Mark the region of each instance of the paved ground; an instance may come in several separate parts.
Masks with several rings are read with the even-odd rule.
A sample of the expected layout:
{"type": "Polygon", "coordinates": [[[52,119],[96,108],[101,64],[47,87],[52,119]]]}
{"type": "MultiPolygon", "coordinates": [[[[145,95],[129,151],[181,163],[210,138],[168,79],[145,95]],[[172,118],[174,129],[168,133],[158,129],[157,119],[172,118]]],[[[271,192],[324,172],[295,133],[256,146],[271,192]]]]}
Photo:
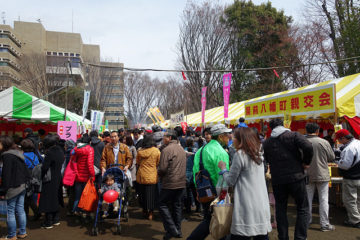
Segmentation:
{"type": "MultiPolygon", "coordinates": [[[[79,221],[74,217],[65,217],[65,212],[62,213],[62,218],[61,225],[49,230],[40,229],[41,221],[35,222],[29,222],[29,227],[28,232],[30,236],[26,239],[37,240],[85,239],[104,239],[108,240],[119,239],[129,240],[144,239],[161,239],[164,233],[162,224],[158,213],[155,214],[155,218],[153,221],[149,221],[142,218],[142,212],[137,208],[130,208],[130,219],[128,223],[122,223],[122,236],[113,235],[112,231],[115,231],[115,224],[107,223],[103,225],[106,229],[104,233],[100,234],[96,237],[89,236],[89,229],[91,228],[91,224],[81,225],[79,221]]],[[[336,227],[336,231],[323,233],[319,231],[319,218],[317,214],[314,214],[313,223],[309,230],[308,239],[322,240],[329,239],[352,240],[360,240],[360,229],[355,229],[342,226],[345,211],[343,209],[331,208],[330,213],[331,221],[336,227]]],[[[184,238],[189,235],[199,222],[201,218],[195,213],[187,219],[189,221],[184,221],[182,225],[184,238]]],[[[293,235],[295,218],[295,207],[290,205],[289,210],[290,234],[290,239],[293,239],[293,235]]],[[[3,222],[0,223],[0,236],[6,234],[6,224],[3,222]]],[[[274,229],[270,234],[270,239],[277,239],[277,233],[274,229]]],[[[314,212],[318,211],[317,206],[314,206],[314,212]]],[[[208,239],[213,239],[209,237],[208,239]]]]}

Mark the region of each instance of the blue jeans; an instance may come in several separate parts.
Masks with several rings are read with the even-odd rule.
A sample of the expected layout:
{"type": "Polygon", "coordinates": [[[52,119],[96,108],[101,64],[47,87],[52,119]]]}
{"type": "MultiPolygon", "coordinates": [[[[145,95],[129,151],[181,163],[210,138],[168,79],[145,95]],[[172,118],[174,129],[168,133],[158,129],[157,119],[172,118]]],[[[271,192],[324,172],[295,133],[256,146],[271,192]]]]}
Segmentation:
{"type": "Polygon", "coordinates": [[[74,187],[75,193],[75,197],[73,209],[73,212],[77,212],[81,210],[77,207],[79,203],[81,196],[86,184],[86,182],[75,182],[74,187]]]}
{"type": "Polygon", "coordinates": [[[12,237],[16,236],[16,232],[17,228],[16,219],[17,218],[19,225],[19,234],[21,235],[26,234],[26,215],[24,209],[24,200],[26,191],[24,190],[23,192],[12,198],[7,200],[7,216],[8,238],[12,238],[12,237]]]}

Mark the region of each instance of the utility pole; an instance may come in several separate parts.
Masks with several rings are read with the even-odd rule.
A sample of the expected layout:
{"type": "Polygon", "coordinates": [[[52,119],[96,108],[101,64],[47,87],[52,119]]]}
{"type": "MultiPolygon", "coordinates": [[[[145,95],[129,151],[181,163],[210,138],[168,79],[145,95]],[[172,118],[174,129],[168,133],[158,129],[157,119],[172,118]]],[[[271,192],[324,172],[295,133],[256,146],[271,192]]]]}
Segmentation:
{"type": "Polygon", "coordinates": [[[67,112],[68,104],[68,95],[69,81],[71,76],[72,78],[72,71],[70,59],[68,59],[68,72],[66,89],[65,96],[65,106],[64,117],[64,121],[66,121],[67,112]]]}

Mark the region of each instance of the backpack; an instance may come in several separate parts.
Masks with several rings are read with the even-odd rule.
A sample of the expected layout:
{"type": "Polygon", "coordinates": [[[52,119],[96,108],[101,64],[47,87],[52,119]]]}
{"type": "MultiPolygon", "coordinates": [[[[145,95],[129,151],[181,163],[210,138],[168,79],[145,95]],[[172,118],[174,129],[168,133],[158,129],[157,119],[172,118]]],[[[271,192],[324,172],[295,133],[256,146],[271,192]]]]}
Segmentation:
{"type": "Polygon", "coordinates": [[[199,171],[196,173],[195,178],[197,197],[198,201],[201,203],[208,203],[214,200],[217,196],[215,187],[212,184],[209,172],[205,169],[203,164],[202,157],[202,152],[205,147],[203,147],[200,152],[199,171]]]}
{"type": "Polygon", "coordinates": [[[24,157],[31,161],[31,163],[33,168],[31,169],[29,169],[31,178],[28,184],[27,191],[29,196],[34,193],[41,193],[42,189],[42,183],[49,182],[51,179],[51,172],[50,167],[43,178],[42,177],[42,172],[41,167],[42,169],[42,164],[40,163],[37,165],[35,165],[34,161],[30,158],[26,156],[24,157]]]}

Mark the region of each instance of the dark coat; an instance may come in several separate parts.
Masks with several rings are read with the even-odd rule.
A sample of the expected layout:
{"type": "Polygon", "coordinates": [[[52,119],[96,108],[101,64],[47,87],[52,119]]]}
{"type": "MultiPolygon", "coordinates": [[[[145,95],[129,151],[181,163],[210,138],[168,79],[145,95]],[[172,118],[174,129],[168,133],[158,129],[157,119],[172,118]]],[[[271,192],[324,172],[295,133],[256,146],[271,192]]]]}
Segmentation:
{"type": "Polygon", "coordinates": [[[99,139],[95,137],[92,137],[91,140],[91,147],[93,147],[94,151],[94,165],[98,168],[100,169],[100,163],[102,155],[103,149],[104,151],[105,143],[103,142],[99,139]]]}
{"type": "Polygon", "coordinates": [[[41,195],[40,194],[39,208],[40,212],[54,212],[58,211],[61,204],[63,207],[63,201],[61,179],[62,181],[61,171],[62,165],[64,161],[64,151],[58,146],[53,146],[46,151],[44,161],[42,167],[42,176],[44,176],[48,169],[51,168],[51,181],[47,183],[43,183],[41,195]]]}
{"type": "Polygon", "coordinates": [[[1,155],[1,159],[3,162],[2,177],[1,194],[4,196],[9,188],[14,188],[18,187],[22,184],[26,183],[30,178],[30,174],[24,160],[23,154],[20,151],[16,150],[10,150],[6,152],[5,152],[1,155]]]}
{"type": "Polygon", "coordinates": [[[313,149],[312,145],[304,136],[297,132],[286,131],[277,137],[271,137],[266,140],[263,145],[264,151],[264,156],[266,161],[270,164],[270,168],[272,179],[272,184],[285,184],[295,182],[305,178],[304,170],[303,165],[309,165],[312,159],[313,153],[313,149]]]}
{"type": "Polygon", "coordinates": [[[178,189],[186,187],[186,163],[187,161],[186,154],[183,148],[178,144],[176,140],[173,140],[162,150],[160,158],[160,164],[158,170],[158,174],[161,178],[162,186],[163,189],[178,189]]]}

